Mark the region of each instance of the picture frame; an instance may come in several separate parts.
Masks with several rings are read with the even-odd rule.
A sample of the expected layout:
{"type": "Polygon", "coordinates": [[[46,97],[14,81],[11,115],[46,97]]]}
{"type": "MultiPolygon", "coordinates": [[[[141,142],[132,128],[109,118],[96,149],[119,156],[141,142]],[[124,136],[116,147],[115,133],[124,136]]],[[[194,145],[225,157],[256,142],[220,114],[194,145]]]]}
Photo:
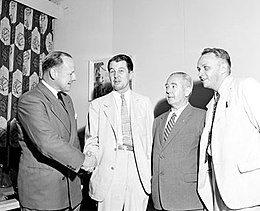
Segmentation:
{"type": "MultiPolygon", "coordinates": [[[[107,64],[109,60],[112,57],[106,57],[101,59],[89,60],[88,63],[88,68],[89,72],[88,74],[89,78],[88,93],[88,98],[89,102],[97,98],[105,95],[111,92],[113,89],[109,76],[109,72],[107,68],[107,64]]],[[[133,80],[131,80],[130,83],[130,87],[132,90],[133,86],[133,80]]]]}
{"type": "Polygon", "coordinates": [[[107,64],[109,60],[108,56],[107,58],[93,60],[89,60],[89,64],[88,62],[89,68],[89,85],[88,100],[91,101],[106,94],[107,94],[112,91],[112,87],[109,76],[109,73],[107,69],[107,64]]]}

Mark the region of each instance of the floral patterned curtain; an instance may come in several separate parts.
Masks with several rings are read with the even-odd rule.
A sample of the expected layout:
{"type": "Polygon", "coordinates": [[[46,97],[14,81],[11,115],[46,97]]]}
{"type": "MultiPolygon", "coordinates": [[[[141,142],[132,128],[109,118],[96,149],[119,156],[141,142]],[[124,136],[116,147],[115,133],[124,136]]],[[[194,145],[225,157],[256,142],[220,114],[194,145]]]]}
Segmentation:
{"type": "Polygon", "coordinates": [[[15,122],[17,115],[17,103],[20,96],[25,92],[35,87],[42,75],[41,66],[41,61],[53,48],[53,26],[54,18],[40,12],[27,6],[12,0],[0,0],[0,163],[4,165],[7,170],[11,168],[18,169],[20,150],[18,142],[18,133],[15,122]]]}

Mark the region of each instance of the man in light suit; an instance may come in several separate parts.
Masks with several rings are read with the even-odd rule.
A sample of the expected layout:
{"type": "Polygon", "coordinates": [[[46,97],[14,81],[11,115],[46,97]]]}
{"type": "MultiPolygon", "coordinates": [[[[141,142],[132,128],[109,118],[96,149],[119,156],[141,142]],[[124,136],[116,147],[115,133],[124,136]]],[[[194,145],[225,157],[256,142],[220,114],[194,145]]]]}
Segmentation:
{"type": "Polygon", "coordinates": [[[231,63],[229,54],[224,49],[214,48],[204,49],[198,61],[197,66],[199,77],[205,87],[214,90],[215,94],[207,106],[206,124],[202,136],[200,147],[200,154],[198,184],[198,191],[208,210],[260,210],[260,117],[260,100],[258,94],[260,88],[260,84],[255,80],[251,78],[241,79],[236,79],[231,76],[231,63]]]}
{"type": "Polygon", "coordinates": [[[81,184],[80,179],[76,174],[81,168],[90,169],[95,165],[95,157],[88,155],[84,155],[80,150],[79,141],[77,135],[77,129],[74,109],[72,101],[69,95],[63,93],[59,101],[57,94],[60,92],[68,92],[76,78],[74,67],[74,63],[71,56],[65,52],[53,51],[44,59],[42,66],[43,74],[43,78],[35,88],[20,97],[18,105],[18,119],[20,123],[23,134],[23,138],[19,141],[22,149],[19,166],[18,183],[19,200],[23,210],[79,210],[82,197],[81,194],[81,184]]]}
{"type": "Polygon", "coordinates": [[[98,202],[98,210],[115,211],[145,211],[148,203],[148,195],[151,190],[151,158],[153,113],[150,101],[147,97],[138,94],[130,90],[130,82],[133,76],[133,64],[130,57],[123,54],[119,54],[110,59],[108,63],[108,69],[110,78],[113,88],[112,92],[91,102],[88,115],[86,129],[86,135],[84,152],[88,154],[94,154],[98,161],[97,166],[93,172],[90,181],[89,195],[98,202]],[[122,116],[124,104],[122,98],[123,93],[127,106],[127,114],[122,116]],[[123,131],[128,127],[128,135],[123,131]],[[125,125],[125,117],[126,115],[128,124],[125,125]]]}
{"type": "Polygon", "coordinates": [[[157,117],[154,122],[153,131],[153,138],[154,142],[153,149],[153,165],[152,188],[152,197],[155,209],[160,210],[202,210],[203,206],[197,193],[197,171],[198,149],[199,141],[203,130],[206,111],[192,106],[188,102],[190,96],[193,88],[193,82],[191,78],[188,74],[181,72],[174,72],[169,76],[165,85],[167,102],[171,105],[171,109],[157,117]],[[171,119],[172,115],[174,119],[173,123],[171,123],[171,119]],[[172,124],[171,129],[168,128],[172,124]]]}

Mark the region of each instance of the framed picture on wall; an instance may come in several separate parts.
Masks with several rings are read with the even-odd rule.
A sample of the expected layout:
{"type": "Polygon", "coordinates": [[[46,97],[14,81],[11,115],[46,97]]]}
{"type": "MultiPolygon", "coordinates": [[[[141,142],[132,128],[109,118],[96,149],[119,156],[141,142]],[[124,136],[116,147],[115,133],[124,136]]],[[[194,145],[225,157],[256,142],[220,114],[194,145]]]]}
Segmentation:
{"type": "Polygon", "coordinates": [[[111,83],[109,77],[109,73],[107,69],[107,63],[109,59],[110,58],[104,58],[102,59],[94,60],[90,60],[89,63],[89,92],[88,97],[89,101],[91,101],[106,94],[107,94],[112,91],[112,88],[111,83]]]}
{"type": "MultiPolygon", "coordinates": [[[[106,58],[94,60],[89,60],[89,69],[88,67],[89,73],[89,85],[88,96],[88,100],[91,101],[97,98],[105,95],[109,93],[113,90],[109,76],[109,73],[107,68],[107,64],[109,60],[111,57],[110,58],[106,58]]],[[[131,81],[130,83],[130,87],[132,90],[133,86],[133,81],[131,81]]]]}

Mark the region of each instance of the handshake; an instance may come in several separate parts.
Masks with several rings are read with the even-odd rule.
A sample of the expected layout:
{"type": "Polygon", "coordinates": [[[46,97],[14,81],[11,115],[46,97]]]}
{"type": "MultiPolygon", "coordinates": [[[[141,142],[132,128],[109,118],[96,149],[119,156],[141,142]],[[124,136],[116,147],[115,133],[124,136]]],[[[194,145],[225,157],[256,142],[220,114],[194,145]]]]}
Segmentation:
{"type": "Polygon", "coordinates": [[[85,159],[82,165],[81,169],[85,170],[88,173],[94,172],[93,171],[97,165],[97,159],[95,155],[90,151],[86,151],[88,152],[84,153],[85,155],[85,159]]]}

